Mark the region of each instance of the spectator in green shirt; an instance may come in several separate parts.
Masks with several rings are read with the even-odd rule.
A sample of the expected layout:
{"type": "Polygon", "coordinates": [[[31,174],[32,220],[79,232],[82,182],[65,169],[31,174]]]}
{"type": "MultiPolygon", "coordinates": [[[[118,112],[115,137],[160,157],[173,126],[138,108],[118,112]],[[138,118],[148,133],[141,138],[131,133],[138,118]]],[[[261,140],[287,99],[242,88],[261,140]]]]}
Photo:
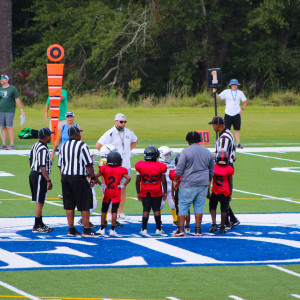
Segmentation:
{"type": "MultiPolygon", "coordinates": [[[[60,128],[62,125],[67,124],[66,118],[67,106],[67,91],[63,89],[61,91],[61,95],[60,110],[58,127],[60,128]]],[[[45,107],[45,120],[49,119],[48,118],[48,112],[50,104],[49,97],[48,98],[45,107]]],[[[51,125],[50,123],[50,127],[51,129],[51,125]]]]}
{"type": "Polygon", "coordinates": [[[0,125],[2,128],[3,146],[2,144],[1,149],[13,150],[15,149],[14,144],[14,136],[13,123],[15,114],[16,104],[17,104],[21,111],[21,115],[25,115],[20,99],[19,92],[15,86],[9,84],[9,76],[4,74],[5,75],[1,75],[0,99],[0,125]],[[10,145],[8,148],[6,145],[7,137],[8,133],[10,138],[10,145]]]}

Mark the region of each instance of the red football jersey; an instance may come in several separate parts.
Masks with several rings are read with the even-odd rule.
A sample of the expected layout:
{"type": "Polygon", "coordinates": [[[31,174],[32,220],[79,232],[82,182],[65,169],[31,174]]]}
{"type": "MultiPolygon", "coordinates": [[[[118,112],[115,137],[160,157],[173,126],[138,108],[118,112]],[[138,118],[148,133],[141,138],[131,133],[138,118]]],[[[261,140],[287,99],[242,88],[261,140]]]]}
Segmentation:
{"type": "Polygon", "coordinates": [[[160,162],[143,161],[139,161],[135,164],[135,168],[141,177],[141,197],[146,197],[148,192],[151,194],[151,197],[158,197],[162,196],[161,175],[162,174],[167,172],[167,166],[164,164],[160,162]]]}
{"type": "Polygon", "coordinates": [[[213,181],[212,193],[218,194],[222,194],[226,197],[230,195],[229,183],[228,178],[234,174],[234,169],[232,166],[226,165],[221,165],[215,164],[214,172],[213,181]]]}
{"type": "Polygon", "coordinates": [[[123,178],[124,174],[128,174],[128,170],[126,168],[119,166],[112,166],[104,165],[100,167],[99,166],[99,171],[104,178],[106,186],[103,199],[103,202],[109,203],[109,199],[111,199],[113,204],[114,203],[119,203],[121,200],[121,189],[117,186],[120,185],[121,179],[123,178]]]}
{"type": "MultiPolygon", "coordinates": [[[[175,169],[171,170],[169,173],[169,177],[171,181],[174,181],[175,175],[175,169]]],[[[180,175],[178,179],[178,183],[175,188],[178,189],[179,189],[180,184],[182,175],[180,175]]]]}

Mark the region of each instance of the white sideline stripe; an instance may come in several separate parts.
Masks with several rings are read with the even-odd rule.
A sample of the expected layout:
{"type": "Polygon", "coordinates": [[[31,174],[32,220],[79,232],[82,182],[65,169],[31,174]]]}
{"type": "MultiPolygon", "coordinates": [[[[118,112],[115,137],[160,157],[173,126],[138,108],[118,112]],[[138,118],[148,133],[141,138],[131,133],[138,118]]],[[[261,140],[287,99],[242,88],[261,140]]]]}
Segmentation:
{"type": "Polygon", "coordinates": [[[6,288],[16,293],[24,296],[30,299],[35,300],[41,300],[41,299],[25,292],[13,286],[2,281],[0,281],[0,285],[1,285],[6,288]]]}
{"type": "Polygon", "coordinates": [[[296,298],[300,299],[300,295],[296,294],[289,294],[292,296],[296,298]]]}
{"type": "Polygon", "coordinates": [[[233,295],[228,295],[228,297],[236,300],[244,300],[246,299],[233,295]]]}
{"type": "Polygon", "coordinates": [[[266,265],[270,267],[284,272],[295,276],[300,277],[300,274],[284,268],[274,265],[266,265]]]}
{"type": "Polygon", "coordinates": [[[233,189],[233,191],[242,193],[247,194],[259,196],[267,198],[276,199],[284,201],[293,203],[300,204],[300,200],[299,202],[297,201],[290,200],[286,198],[283,198],[272,196],[256,193],[254,193],[246,191],[242,191],[237,189],[233,189]]]}
{"type": "Polygon", "coordinates": [[[256,154],[252,153],[248,153],[244,152],[242,154],[250,155],[255,156],[266,158],[270,158],[279,160],[293,162],[300,163],[300,161],[294,160],[285,159],[276,157],[269,156],[256,154]]]}
{"type": "Polygon", "coordinates": [[[181,300],[179,298],[173,297],[166,297],[166,299],[177,300],[181,300]]]}

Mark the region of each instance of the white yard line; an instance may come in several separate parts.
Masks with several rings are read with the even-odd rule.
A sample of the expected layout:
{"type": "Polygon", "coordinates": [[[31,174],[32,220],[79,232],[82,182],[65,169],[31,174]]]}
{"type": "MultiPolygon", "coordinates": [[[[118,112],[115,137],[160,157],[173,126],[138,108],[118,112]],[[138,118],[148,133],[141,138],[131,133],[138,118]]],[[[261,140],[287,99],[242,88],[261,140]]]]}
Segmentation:
{"type": "Polygon", "coordinates": [[[296,294],[289,294],[292,296],[296,298],[300,299],[300,295],[296,294]]]}
{"type": "Polygon", "coordinates": [[[284,268],[274,265],[266,265],[270,267],[281,271],[295,276],[300,277],[300,274],[284,268]]]}
{"type": "Polygon", "coordinates": [[[1,285],[6,288],[20,295],[22,295],[28,298],[28,299],[37,300],[41,300],[41,299],[25,292],[13,286],[2,281],[0,281],[0,285],[1,285]]]}
{"type": "Polygon", "coordinates": [[[233,189],[233,191],[242,193],[247,194],[259,196],[267,198],[282,200],[282,201],[289,202],[297,204],[300,204],[300,201],[294,201],[287,198],[276,197],[274,196],[266,195],[257,193],[247,192],[249,191],[244,191],[236,189],[233,189]]]}
{"type": "Polygon", "coordinates": [[[246,300],[243,298],[239,297],[235,295],[228,295],[228,297],[236,300],[246,300]]]}
{"type": "Polygon", "coordinates": [[[294,160],[285,159],[276,157],[269,156],[257,154],[245,152],[241,152],[239,153],[244,154],[254,156],[266,158],[269,158],[279,160],[293,162],[300,163],[300,161],[294,160]]]}

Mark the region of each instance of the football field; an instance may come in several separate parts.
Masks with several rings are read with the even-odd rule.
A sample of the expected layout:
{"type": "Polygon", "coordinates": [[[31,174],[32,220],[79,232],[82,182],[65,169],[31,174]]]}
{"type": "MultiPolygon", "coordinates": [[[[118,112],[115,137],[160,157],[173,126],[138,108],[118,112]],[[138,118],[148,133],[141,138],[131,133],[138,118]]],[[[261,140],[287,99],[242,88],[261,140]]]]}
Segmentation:
{"type": "MultiPolygon", "coordinates": [[[[142,207],[136,198],[134,162],[143,159],[142,148],[149,144],[171,146],[177,153],[185,144],[184,137],[188,130],[209,130],[210,114],[205,111],[198,125],[194,125],[198,117],[192,110],[181,113],[172,112],[169,118],[160,119],[159,112],[153,116],[157,119],[153,129],[149,111],[146,124],[140,111],[131,112],[136,120],[128,125],[139,137],[139,145],[132,159],[132,181],[128,187],[125,211],[130,216],[130,220],[123,221],[123,227],[116,229],[118,237],[105,236],[98,238],[67,238],[67,222],[61,200],[57,197],[61,192],[60,177],[57,166],[57,156],[52,171],[53,190],[48,192],[48,197],[43,210],[44,222],[54,227],[54,231],[47,234],[36,234],[31,232],[34,219],[34,204],[31,200],[28,178],[29,173],[28,152],[34,140],[17,141],[17,151],[0,151],[0,299],[185,299],[300,299],[300,152],[299,129],[291,130],[285,117],[278,113],[262,114],[253,109],[245,119],[245,149],[238,151],[233,181],[234,189],[231,206],[241,223],[224,234],[208,233],[211,223],[207,202],[202,225],[203,237],[193,235],[195,225],[193,215],[191,222],[191,233],[183,238],[170,237],[174,228],[168,204],[164,207],[162,219],[165,235],[156,237],[154,218],[150,216],[147,236],[140,236],[142,207]],[[169,128],[170,122],[175,124],[176,120],[184,125],[175,132],[169,128]],[[276,120],[280,127],[268,127],[268,120],[276,120]]],[[[101,128],[85,123],[86,112],[77,115],[91,150],[103,128],[108,129],[113,125],[106,112],[102,116],[103,124],[101,128]]],[[[102,194],[100,188],[96,187],[98,206],[90,220],[99,227],[102,194]]],[[[215,139],[211,131],[211,145],[207,147],[212,151],[215,139]]],[[[282,111],[292,118],[300,114],[282,111]]],[[[77,211],[76,222],[81,217],[77,211]]],[[[34,111],[31,118],[36,119],[34,111]]],[[[78,224],[77,230],[83,231],[78,224]]]]}

